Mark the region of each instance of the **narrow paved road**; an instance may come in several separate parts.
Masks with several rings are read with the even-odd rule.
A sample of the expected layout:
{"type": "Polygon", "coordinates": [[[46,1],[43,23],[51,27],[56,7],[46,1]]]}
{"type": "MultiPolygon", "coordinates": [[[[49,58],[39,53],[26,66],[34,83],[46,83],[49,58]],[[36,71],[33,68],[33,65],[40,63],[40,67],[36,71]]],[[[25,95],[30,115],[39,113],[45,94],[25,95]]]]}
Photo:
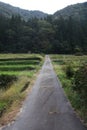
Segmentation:
{"type": "Polygon", "coordinates": [[[34,86],[31,92],[27,98],[23,105],[23,109],[19,116],[14,123],[9,126],[7,126],[2,130],[87,130],[87,128],[84,127],[80,121],[76,116],[69,103],[59,82],[54,71],[50,60],[48,56],[46,56],[45,62],[40,73],[34,86]]]}

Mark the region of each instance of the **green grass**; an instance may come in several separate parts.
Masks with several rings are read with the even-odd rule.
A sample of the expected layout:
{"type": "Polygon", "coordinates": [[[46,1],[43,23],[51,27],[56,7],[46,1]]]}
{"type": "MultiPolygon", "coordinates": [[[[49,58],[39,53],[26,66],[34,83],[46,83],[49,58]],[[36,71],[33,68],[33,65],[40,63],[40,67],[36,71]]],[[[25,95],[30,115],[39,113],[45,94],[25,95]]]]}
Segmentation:
{"type": "Polygon", "coordinates": [[[72,90],[74,89],[72,89],[74,77],[67,77],[66,73],[66,69],[68,65],[72,65],[74,73],[75,73],[76,70],[85,63],[87,63],[87,56],[82,56],[66,55],[52,55],[49,57],[51,57],[53,64],[55,70],[57,75],[61,82],[65,92],[67,95],[73,107],[84,121],[86,124],[87,122],[87,107],[86,109],[85,105],[83,105],[79,94],[75,91],[72,90]]]}
{"type": "Polygon", "coordinates": [[[19,71],[21,72],[17,71],[2,71],[4,72],[0,71],[0,74],[9,75],[21,76],[22,75],[30,77],[32,77],[33,74],[36,73],[37,70],[32,70],[34,71],[19,71]]]}
{"type": "Polygon", "coordinates": [[[6,61],[5,60],[3,61],[0,60],[0,65],[17,65],[15,64],[20,65],[20,64],[24,65],[27,64],[25,65],[33,64],[37,64],[35,65],[39,64],[39,61],[37,60],[14,60],[10,61],[12,60],[6,61]]]}
{"type": "Polygon", "coordinates": [[[11,66],[12,65],[8,66],[0,66],[0,71],[18,71],[29,70],[33,70],[37,67],[34,65],[17,65],[11,66]]]}
{"type": "Polygon", "coordinates": [[[23,59],[27,58],[31,58],[35,60],[35,59],[43,57],[41,55],[37,54],[0,54],[0,59],[18,59],[18,58],[22,59],[25,58],[23,59]]]}
{"type": "MultiPolygon", "coordinates": [[[[31,82],[33,78],[35,73],[39,70],[43,62],[43,57],[41,55],[37,54],[0,54],[0,75],[7,76],[5,77],[11,76],[9,77],[14,76],[16,76],[17,80],[13,82],[10,82],[10,80],[7,88],[9,89],[2,89],[7,87],[6,86],[4,87],[0,86],[0,116],[2,116],[5,111],[17,100],[21,101],[24,97],[24,94],[26,89],[29,85],[31,82]]],[[[7,84],[4,82],[7,82],[8,78],[4,79],[4,77],[1,82],[3,82],[3,84],[7,84]]]]}

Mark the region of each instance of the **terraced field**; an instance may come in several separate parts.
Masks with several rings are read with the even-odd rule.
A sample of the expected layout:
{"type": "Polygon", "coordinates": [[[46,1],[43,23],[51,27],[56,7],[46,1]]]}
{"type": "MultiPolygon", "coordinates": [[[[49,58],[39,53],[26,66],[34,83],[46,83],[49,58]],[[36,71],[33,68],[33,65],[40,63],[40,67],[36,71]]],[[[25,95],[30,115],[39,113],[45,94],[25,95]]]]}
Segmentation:
{"type": "Polygon", "coordinates": [[[12,104],[16,103],[20,104],[18,103],[23,100],[26,94],[25,95],[25,91],[30,84],[33,78],[35,73],[40,69],[40,65],[41,67],[43,61],[43,57],[41,55],[31,54],[33,55],[29,54],[0,54],[0,117],[2,117],[5,112],[12,106],[12,104]]]}

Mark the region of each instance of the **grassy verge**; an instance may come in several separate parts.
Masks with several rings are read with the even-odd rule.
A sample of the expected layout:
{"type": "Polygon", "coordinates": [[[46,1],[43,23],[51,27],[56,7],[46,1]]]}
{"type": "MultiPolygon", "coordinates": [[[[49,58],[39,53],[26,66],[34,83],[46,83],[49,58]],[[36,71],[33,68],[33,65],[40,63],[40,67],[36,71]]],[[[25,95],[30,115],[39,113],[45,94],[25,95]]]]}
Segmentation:
{"type": "Polygon", "coordinates": [[[11,121],[18,111],[20,109],[18,109],[21,105],[22,102],[25,98],[28,90],[30,90],[31,86],[32,83],[35,78],[35,76],[39,70],[43,62],[43,57],[40,55],[18,54],[0,54],[0,78],[1,76],[0,81],[0,124],[3,125],[7,123],[9,122],[7,121],[11,121]]]}
{"type": "Polygon", "coordinates": [[[78,68],[84,63],[87,63],[87,56],[73,56],[69,55],[71,56],[67,55],[68,56],[64,55],[51,55],[51,58],[53,62],[53,65],[57,75],[61,82],[65,92],[69,99],[73,107],[77,113],[81,118],[86,125],[87,123],[87,107],[84,105],[82,100],[79,94],[75,91],[74,92],[72,85],[73,87],[74,76],[71,76],[70,78],[70,72],[68,77],[67,75],[66,70],[66,68],[68,68],[67,66],[71,65],[74,72],[77,72],[75,71],[79,69],[78,68]]]}

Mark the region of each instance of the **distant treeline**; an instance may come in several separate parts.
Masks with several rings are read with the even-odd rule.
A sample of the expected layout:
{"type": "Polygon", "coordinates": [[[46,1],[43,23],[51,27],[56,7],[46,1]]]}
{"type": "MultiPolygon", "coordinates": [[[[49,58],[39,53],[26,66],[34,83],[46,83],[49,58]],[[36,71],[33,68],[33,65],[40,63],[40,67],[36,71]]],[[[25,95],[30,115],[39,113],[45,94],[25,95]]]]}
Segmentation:
{"type": "Polygon", "coordinates": [[[70,17],[67,19],[63,19],[63,17],[61,17],[57,19],[53,19],[53,17],[51,16],[47,16],[47,18],[43,19],[38,19],[36,18],[30,19],[26,22],[27,21],[22,20],[20,16],[12,16],[12,18],[10,19],[8,19],[2,16],[0,16],[0,53],[41,53],[58,53],[62,54],[64,53],[68,54],[81,53],[87,53],[87,21],[86,19],[81,21],[82,20],[76,20],[71,17],[70,17]]]}

